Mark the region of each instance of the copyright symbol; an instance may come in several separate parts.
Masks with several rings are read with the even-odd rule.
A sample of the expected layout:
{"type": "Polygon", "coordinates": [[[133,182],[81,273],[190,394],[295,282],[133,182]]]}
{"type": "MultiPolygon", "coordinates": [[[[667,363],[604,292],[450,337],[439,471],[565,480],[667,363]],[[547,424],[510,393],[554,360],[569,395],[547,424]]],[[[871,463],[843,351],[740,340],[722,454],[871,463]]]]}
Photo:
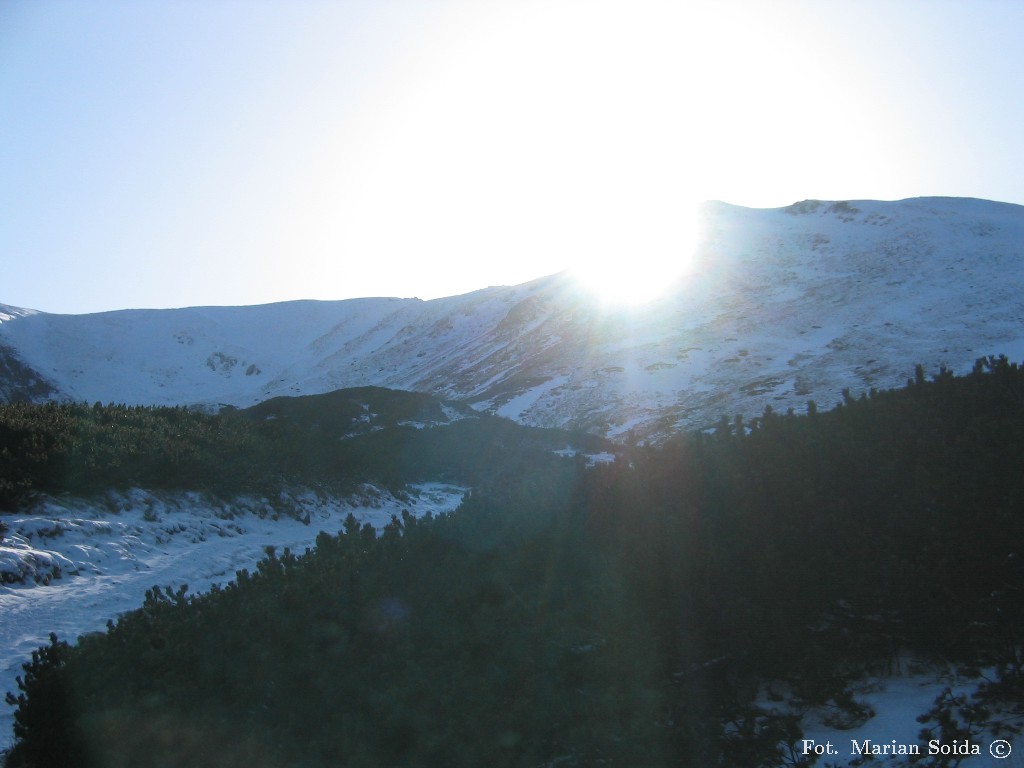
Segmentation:
{"type": "Polygon", "coordinates": [[[1000,739],[991,743],[989,750],[992,756],[997,759],[1005,759],[1011,754],[1012,748],[1009,742],[1000,739]]]}

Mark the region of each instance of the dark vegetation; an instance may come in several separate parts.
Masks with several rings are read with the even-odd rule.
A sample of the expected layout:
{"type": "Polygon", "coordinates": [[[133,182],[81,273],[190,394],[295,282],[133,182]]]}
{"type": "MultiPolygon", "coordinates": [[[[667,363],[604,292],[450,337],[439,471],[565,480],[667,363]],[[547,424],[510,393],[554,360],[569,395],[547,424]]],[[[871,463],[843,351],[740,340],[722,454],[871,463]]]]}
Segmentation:
{"type": "Polygon", "coordinates": [[[284,485],[295,484],[344,494],[367,482],[393,490],[418,481],[441,480],[479,485],[569,444],[584,450],[602,450],[608,443],[597,437],[554,430],[528,429],[506,420],[461,410],[473,416],[446,424],[440,401],[427,395],[368,387],[309,397],[277,398],[249,409],[207,414],[180,407],[17,403],[0,405],[0,512],[23,509],[38,493],[88,495],[132,487],[160,490],[198,490],[226,498],[243,493],[272,494],[284,485]],[[407,421],[442,423],[430,430],[400,425],[407,421]]]}
{"type": "MultiPolygon", "coordinates": [[[[978,733],[988,712],[1012,710],[1024,699],[1021,647],[1024,622],[1024,370],[1001,358],[981,361],[968,377],[918,375],[905,389],[851,398],[833,411],[802,416],[767,413],[750,423],[723,420],[713,434],[691,435],[596,468],[554,457],[487,480],[457,512],[439,519],[395,520],[379,539],[352,520],[338,536],[324,534],[307,554],[276,553],[223,589],[191,597],[183,589],[153,588],[142,607],[72,646],[55,638],[27,663],[16,704],[16,742],[6,766],[574,766],[766,766],[807,764],[795,749],[802,707],[831,706],[839,729],[869,716],[847,687],[859,675],[892,671],[906,655],[996,670],[976,702],[939,701],[924,720],[933,734],[978,733]],[[777,711],[758,704],[765,691],[780,702],[777,711]]],[[[425,458],[395,459],[421,468],[425,458]]]]}
{"type": "Polygon", "coordinates": [[[474,411],[462,403],[442,401],[428,394],[368,386],[333,391],[329,393],[296,397],[276,397],[243,410],[227,409],[254,421],[281,420],[315,431],[325,431],[336,436],[351,436],[411,422],[427,424],[440,424],[450,421],[445,409],[462,417],[475,415],[474,411]]]}
{"type": "Polygon", "coordinates": [[[149,408],[109,404],[0,404],[0,510],[11,512],[27,505],[38,492],[86,495],[135,486],[157,489],[187,488],[221,493],[254,490],[285,478],[284,465],[275,450],[292,444],[284,430],[177,408],[149,408]]]}

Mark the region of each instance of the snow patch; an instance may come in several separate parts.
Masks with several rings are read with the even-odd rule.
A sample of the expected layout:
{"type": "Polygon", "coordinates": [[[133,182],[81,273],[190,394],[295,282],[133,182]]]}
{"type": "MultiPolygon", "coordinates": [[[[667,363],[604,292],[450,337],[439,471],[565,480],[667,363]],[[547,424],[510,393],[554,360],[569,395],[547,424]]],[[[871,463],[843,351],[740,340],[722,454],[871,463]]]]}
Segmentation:
{"type": "Polygon", "coordinates": [[[554,377],[539,385],[531,388],[513,398],[496,410],[497,415],[514,420],[520,420],[524,413],[528,411],[542,398],[555,389],[565,385],[569,377],[563,375],[554,377]]]}
{"type": "Polygon", "coordinates": [[[592,467],[599,463],[613,463],[616,459],[616,455],[608,452],[584,453],[577,449],[567,445],[566,448],[555,450],[554,454],[564,457],[574,457],[581,454],[585,459],[587,467],[592,467]]]}

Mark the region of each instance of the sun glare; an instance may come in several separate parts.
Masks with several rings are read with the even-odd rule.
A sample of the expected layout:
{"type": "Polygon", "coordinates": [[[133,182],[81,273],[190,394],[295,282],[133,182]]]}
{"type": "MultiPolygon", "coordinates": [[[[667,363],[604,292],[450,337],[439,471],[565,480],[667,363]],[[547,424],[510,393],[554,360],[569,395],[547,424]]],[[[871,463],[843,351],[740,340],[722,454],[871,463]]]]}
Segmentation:
{"type": "Polygon", "coordinates": [[[568,271],[575,281],[602,304],[633,306],[657,300],[671,293],[692,270],[698,235],[697,219],[694,206],[683,206],[673,215],[666,213],[664,221],[648,222],[649,229],[634,232],[632,238],[583,255],[571,265],[568,271]]]}
{"type": "Polygon", "coordinates": [[[346,179],[343,195],[330,198],[333,209],[345,211],[339,251],[351,256],[345,264],[408,263],[391,278],[411,285],[403,295],[447,295],[451,292],[501,282],[513,284],[567,269],[605,302],[632,304],[656,298],[688,271],[696,233],[692,201],[729,198],[738,188],[753,193],[799,175],[802,162],[819,162],[837,142],[836,129],[852,120],[827,109],[828,125],[821,126],[824,95],[848,92],[814,80],[815,100],[788,96],[783,84],[818,77],[811,51],[783,44],[785,27],[751,3],[735,14],[710,3],[649,2],[628,6],[607,2],[467,4],[423,32],[421,45],[411,47],[360,113],[375,119],[350,126],[344,143],[346,163],[332,178],[346,179]],[[763,121],[762,115],[786,113],[787,121],[763,121]]]}

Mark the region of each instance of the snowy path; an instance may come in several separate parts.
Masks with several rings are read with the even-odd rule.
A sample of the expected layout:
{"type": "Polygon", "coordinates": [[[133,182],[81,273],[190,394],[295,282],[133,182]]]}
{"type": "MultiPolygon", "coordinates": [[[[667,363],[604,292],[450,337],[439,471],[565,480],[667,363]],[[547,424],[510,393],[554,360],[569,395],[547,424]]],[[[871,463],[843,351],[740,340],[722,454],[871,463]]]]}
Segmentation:
{"type": "MultiPolygon", "coordinates": [[[[226,584],[243,568],[251,570],[265,555],[267,545],[300,553],[313,545],[319,532],[338,533],[349,513],[379,529],[406,508],[416,516],[449,512],[458,506],[466,489],[440,484],[416,485],[410,498],[399,500],[387,494],[371,493],[377,498],[351,501],[317,498],[312,493],[290,498],[290,502],[311,517],[309,525],[290,517],[259,516],[266,504],[257,500],[242,500],[232,507],[233,519],[226,519],[226,509],[194,495],[159,496],[136,490],[118,499],[124,510],[117,513],[82,500],[47,500],[31,517],[6,519],[10,529],[0,561],[5,573],[30,572],[42,581],[0,586],[0,696],[16,689],[16,677],[34,649],[47,643],[50,631],[72,643],[80,634],[103,630],[108,620],[141,605],[146,591],[154,586],[188,586],[191,592],[206,591],[214,584],[226,584]],[[61,566],[61,577],[50,578],[54,564],[61,566]]],[[[0,751],[12,742],[13,708],[0,702],[0,751]]]]}

